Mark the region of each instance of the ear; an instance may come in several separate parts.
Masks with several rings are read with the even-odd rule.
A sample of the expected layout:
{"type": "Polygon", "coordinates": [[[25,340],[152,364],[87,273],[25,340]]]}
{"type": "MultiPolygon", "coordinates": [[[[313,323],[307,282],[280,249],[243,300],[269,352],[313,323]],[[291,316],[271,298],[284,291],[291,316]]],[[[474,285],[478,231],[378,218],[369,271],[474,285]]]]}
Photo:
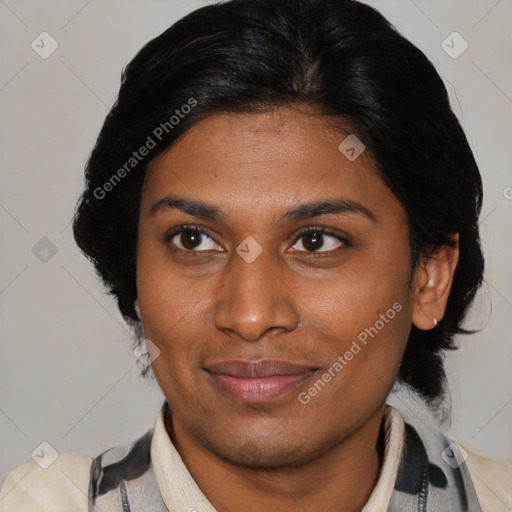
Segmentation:
{"type": "Polygon", "coordinates": [[[431,255],[424,257],[415,270],[414,279],[414,293],[412,322],[418,329],[425,330],[434,328],[444,315],[448,298],[459,256],[459,235],[457,232],[453,237],[456,247],[443,246],[431,255]]]}

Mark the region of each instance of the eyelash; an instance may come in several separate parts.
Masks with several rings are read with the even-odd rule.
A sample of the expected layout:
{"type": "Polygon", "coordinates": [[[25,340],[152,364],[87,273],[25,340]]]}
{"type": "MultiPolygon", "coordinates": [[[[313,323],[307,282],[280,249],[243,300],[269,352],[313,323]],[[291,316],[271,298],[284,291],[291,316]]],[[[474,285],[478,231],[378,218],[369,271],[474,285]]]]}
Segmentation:
{"type": "MultiPolygon", "coordinates": [[[[324,257],[333,253],[336,253],[344,247],[351,247],[351,243],[345,238],[341,236],[337,233],[322,226],[309,226],[311,227],[302,228],[295,237],[292,245],[295,245],[301,238],[310,233],[318,233],[330,236],[342,242],[343,246],[337,248],[329,251],[295,251],[299,253],[306,253],[314,257],[324,257]]],[[[201,256],[211,251],[203,251],[185,250],[178,247],[170,247],[170,241],[178,234],[189,231],[196,231],[209,237],[212,238],[203,227],[196,225],[180,225],[164,235],[163,240],[164,244],[168,246],[173,250],[184,252],[188,255],[195,256],[201,256]]]]}

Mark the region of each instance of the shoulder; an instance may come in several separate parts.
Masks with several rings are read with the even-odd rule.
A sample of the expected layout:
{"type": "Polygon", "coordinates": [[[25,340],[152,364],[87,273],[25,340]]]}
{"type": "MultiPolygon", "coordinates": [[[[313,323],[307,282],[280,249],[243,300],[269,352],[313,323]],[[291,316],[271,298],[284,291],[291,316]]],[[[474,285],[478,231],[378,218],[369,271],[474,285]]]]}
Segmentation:
{"type": "Polygon", "coordinates": [[[477,454],[461,443],[427,421],[421,422],[415,421],[414,424],[405,422],[404,443],[393,491],[390,502],[391,506],[390,510],[433,510],[450,512],[454,510],[467,510],[482,512],[512,512],[512,467],[506,463],[477,454]]]}
{"type": "Polygon", "coordinates": [[[86,455],[73,451],[61,450],[36,462],[32,461],[22,464],[11,471],[5,479],[0,490],[0,512],[68,512],[72,510],[78,512],[88,510],[88,498],[91,469],[93,459],[86,455]]]}
{"type": "Polygon", "coordinates": [[[465,460],[478,500],[483,512],[510,512],[512,509],[512,466],[502,461],[486,457],[476,453],[457,440],[456,442],[465,460]]]}

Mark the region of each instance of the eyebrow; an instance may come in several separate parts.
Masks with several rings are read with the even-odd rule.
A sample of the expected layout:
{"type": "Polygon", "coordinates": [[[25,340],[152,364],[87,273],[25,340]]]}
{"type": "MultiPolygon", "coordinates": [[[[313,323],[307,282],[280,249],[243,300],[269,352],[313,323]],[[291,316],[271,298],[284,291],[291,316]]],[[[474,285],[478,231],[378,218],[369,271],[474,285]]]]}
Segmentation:
{"type": "MultiPolygon", "coordinates": [[[[311,219],[322,215],[335,214],[341,215],[346,214],[356,214],[366,217],[375,223],[377,220],[374,214],[367,208],[355,201],[343,198],[336,198],[334,199],[319,200],[311,203],[300,204],[284,212],[282,217],[278,224],[305,219],[311,219]]],[[[218,208],[210,204],[177,196],[171,194],[155,202],[151,207],[147,216],[152,216],[162,211],[175,209],[192,216],[205,220],[227,223],[228,218],[224,212],[218,208]]]]}

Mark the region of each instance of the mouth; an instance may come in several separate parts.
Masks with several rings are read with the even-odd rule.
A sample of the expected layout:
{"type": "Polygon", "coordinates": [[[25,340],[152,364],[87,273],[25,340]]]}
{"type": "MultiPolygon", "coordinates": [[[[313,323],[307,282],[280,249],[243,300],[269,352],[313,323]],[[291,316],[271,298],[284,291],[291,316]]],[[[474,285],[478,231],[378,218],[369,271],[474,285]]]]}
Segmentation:
{"type": "Polygon", "coordinates": [[[319,368],[305,366],[279,360],[268,360],[250,361],[232,360],[212,364],[203,369],[216,387],[227,396],[237,401],[249,404],[259,404],[269,402],[277,399],[297,388],[313,376],[319,368]]]}

